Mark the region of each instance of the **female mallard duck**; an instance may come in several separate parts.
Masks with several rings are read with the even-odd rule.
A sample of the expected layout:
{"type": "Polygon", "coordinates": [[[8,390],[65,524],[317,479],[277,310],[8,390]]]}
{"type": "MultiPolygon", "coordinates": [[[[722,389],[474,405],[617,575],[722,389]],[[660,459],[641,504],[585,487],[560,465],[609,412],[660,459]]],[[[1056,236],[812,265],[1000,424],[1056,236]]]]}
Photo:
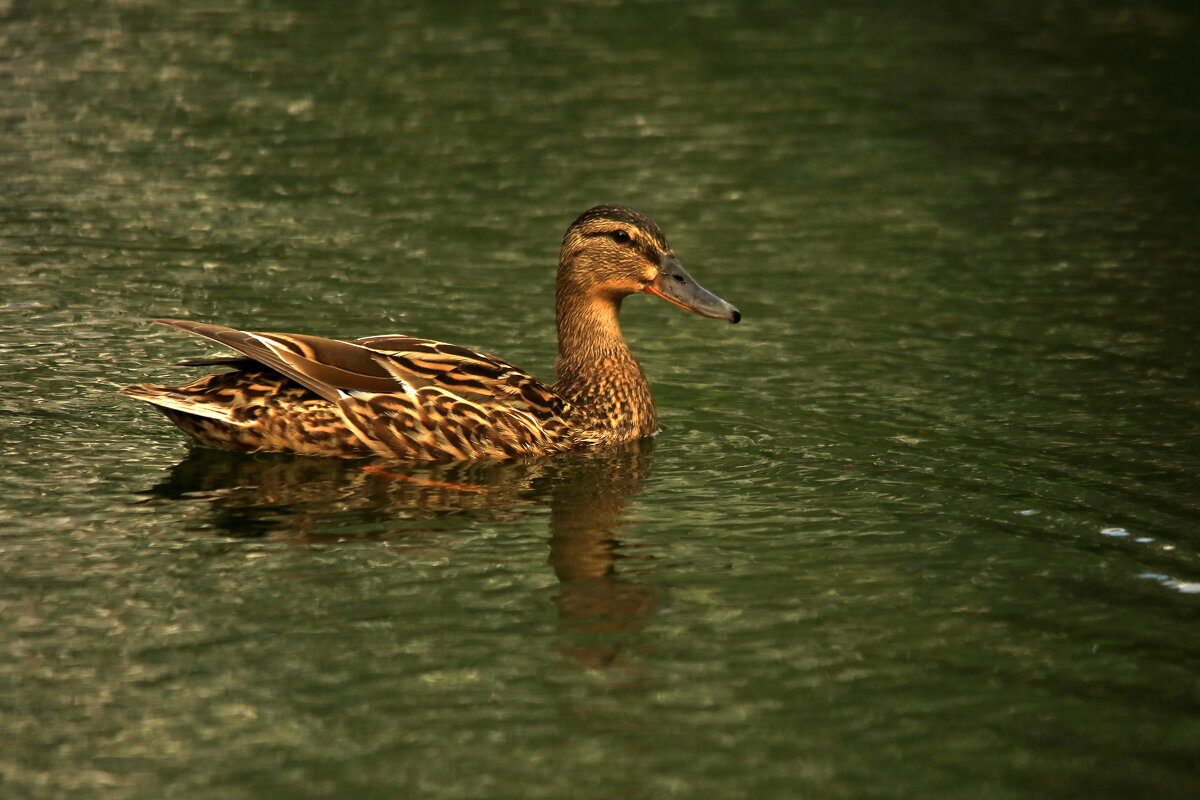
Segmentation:
{"type": "Polygon", "coordinates": [[[597,205],[571,224],[562,245],[556,283],[557,381],[550,387],[500,358],[450,344],[399,335],[384,335],[346,341],[296,334],[254,333],[217,325],[179,320],[157,322],[211,339],[238,351],[241,356],[185,361],[184,365],[231,365],[234,371],[209,375],[182,387],[136,385],[122,389],[126,395],[152,403],[199,443],[212,447],[355,458],[375,455],[400,460],[476,460],[539,455],[626,441],[655,434],[658,424],[645,375],[623,339],[617,320],[622,299],[632,293],[647,292],[703,316],[738,323],[739,310],[699,286],[681,266],[656,223],[630,208],[597,205]]]}

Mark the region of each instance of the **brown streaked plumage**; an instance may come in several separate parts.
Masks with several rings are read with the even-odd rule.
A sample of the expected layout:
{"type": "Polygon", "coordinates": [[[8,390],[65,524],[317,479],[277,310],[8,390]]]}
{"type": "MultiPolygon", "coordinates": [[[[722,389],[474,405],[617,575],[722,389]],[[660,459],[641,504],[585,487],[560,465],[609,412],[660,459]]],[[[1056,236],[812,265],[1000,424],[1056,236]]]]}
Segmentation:
{"type": "Polygon", "coordinates": [[[569,228],[562,244],[556,287],[556,316],[559,347],[555,383],[550,387],[504,360],[455,345],[393,334],[343,341],[299,334],[253,333],[217,325],[179,320],[157,322],[211,339],[238,352],[238,356],[183,361],[190,366],[227,365],[234,371],[208,375],[181,387],[134,385],[122,392],[155,405],[200,444],[221,448],[354,458],[374,455],[404,461],[507,459],[626,441],[654,434],[659,426],[645,376],[621,335],[617,317],[623,297],[642,291],[704,316],[738,322],[741,313],[697,284],[683,269],[656,223],[630,208],[598,205],[584,213],[569,228]]]}

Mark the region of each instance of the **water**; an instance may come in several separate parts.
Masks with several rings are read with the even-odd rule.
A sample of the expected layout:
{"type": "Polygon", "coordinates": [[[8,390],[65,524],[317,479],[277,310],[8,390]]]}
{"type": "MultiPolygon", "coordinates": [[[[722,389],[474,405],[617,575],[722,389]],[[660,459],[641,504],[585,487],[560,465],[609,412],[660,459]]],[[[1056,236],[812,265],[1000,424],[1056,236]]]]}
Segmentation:
{"type": "Polygon", "coordinates": [[[1200,788],[1196,625],[1200,608],[1198,176],[1195,14],[1185,3],[909,4],[470,4],[187,2],[11,3],[0,6],[3,78],[0,519],[0,787],[11,797],[920,797],[924,798],[1193,797],[1200,788]],[[646,297],[625,303],[624,328],[650,375],[665,430],[655,441],[617,451],[516,464],[363,471],[360,464],[195,451],[157,413],[116,396],[119,385],[194,375],[171,362],[207,352],[205,343],[147,324],[155,316],[183,316],[260,329],[349,336],[401,331],[485,348],[548,378],[554,355],[552,277],[559,237],[574,215],[596,202],[626,202],[657,218],[692,274],[745,313],[738,327],[695,318],[646,297]]]}

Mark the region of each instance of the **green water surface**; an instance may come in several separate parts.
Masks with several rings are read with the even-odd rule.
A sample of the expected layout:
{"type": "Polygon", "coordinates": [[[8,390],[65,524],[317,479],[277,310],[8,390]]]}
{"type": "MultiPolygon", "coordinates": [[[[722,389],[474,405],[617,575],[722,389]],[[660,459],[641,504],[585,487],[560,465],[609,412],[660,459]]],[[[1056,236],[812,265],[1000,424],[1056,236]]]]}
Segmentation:
{"type": "Polygon", "coordinates": [[[1186,2],[602,2],[420,3],[253,0],[0,1],[0,796],[19,798],[1122,798],[1200,797],[1200,273],[1199,16],[1186,2]],[[332,336],[409,333],[493,351],[548,379],[553,373],[553,275],[560,237],[575,215],[599,202],[630,204],[658,219],[691,274],[745,314],[738,327],[698,318],[648,297],[626,301],[622,323],[651,380],[664,429],[652,443],[516,464],[447,465],[369,474],[356,463],[196,450],[156,412],[115,394],[125,383],[185,381],[197,371],[170,364],[211,351],[204,342],[148,323],[159,315],[332,336]]]}

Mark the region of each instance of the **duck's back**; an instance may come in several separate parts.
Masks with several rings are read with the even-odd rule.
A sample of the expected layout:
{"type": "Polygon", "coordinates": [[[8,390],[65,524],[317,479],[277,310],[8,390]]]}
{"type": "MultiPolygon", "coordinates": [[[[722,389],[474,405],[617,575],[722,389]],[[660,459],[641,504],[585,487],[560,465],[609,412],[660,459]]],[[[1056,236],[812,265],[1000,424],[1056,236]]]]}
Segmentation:
{"type": "Polygon", "coordinates": [[[508,362],[461,347],[425,339],[392,335],[345,341],[300,335],[252,333],[221,326],[164,319],[163,324],[201,335],[238,350],[244,357],[193,361],[189,364],[228,363],[236,370],[207,376],[184,386],[131,385],[124,393],[155,405],[199,443],[214,447],[354,458],[375,455],[406,460],[457,460],[500,459],[557,452],[572,447],[567,424],[570,406],[544,384],[508,362]]]}

